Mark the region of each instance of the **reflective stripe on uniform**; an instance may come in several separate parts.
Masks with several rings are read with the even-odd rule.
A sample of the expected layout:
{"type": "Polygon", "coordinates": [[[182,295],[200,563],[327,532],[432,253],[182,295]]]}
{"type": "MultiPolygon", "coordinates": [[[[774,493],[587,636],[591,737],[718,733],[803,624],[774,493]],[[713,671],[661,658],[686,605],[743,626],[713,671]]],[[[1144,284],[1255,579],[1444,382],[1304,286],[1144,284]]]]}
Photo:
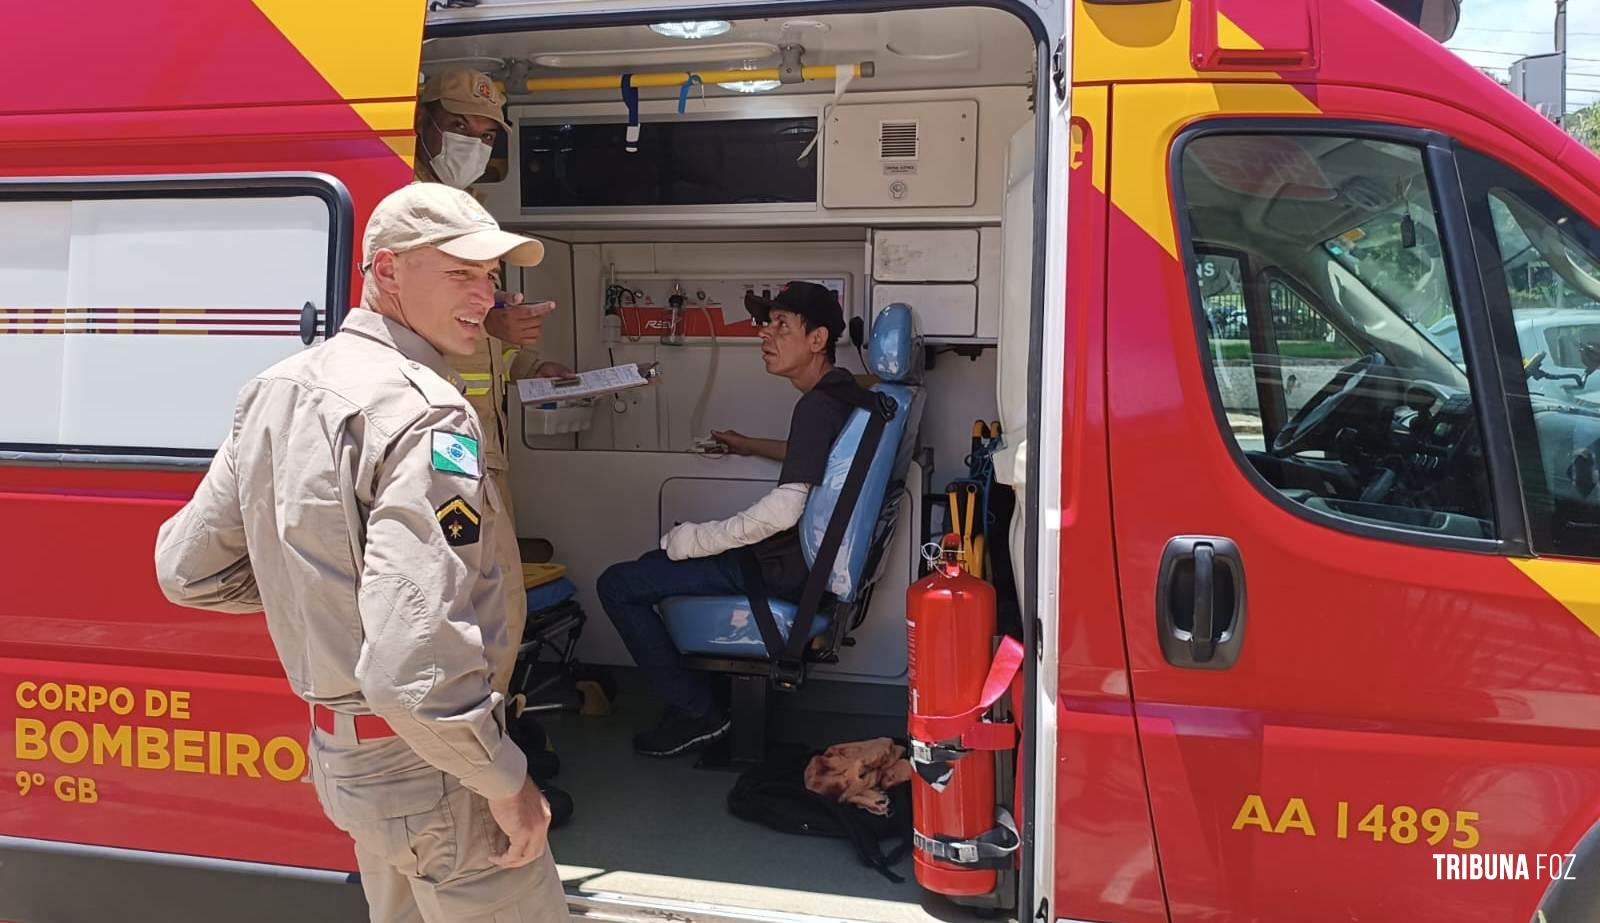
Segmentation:
{"type": "Polygon", "coordinates": [[[491,389],[493,377],[490,373],[476,372],[458,372],[466,386],[464,394],[470,397],[487,395],[491,389]]]}

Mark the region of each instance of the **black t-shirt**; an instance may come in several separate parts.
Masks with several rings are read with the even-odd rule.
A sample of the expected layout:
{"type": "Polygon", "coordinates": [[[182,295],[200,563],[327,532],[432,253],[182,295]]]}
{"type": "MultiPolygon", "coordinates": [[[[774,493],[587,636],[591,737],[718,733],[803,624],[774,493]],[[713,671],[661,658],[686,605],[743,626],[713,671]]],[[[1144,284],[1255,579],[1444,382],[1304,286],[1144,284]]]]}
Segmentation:
{"type": "MultiPolygon", "coordinates": [[[[843,430],[853,410],[849,404],[825,392],[828,384],[849,384],[853,378],[847,370],[837,368],[826,374],[815,388],[801,396],[793,410],[779,484],[800,483],[815,487],[823,482],[833,444],[843,430]]],[[[793,527],[751,546],[761,567],[769,596],[786,599],[797,599],[807,577],[807,569],[800,544],[798,528],[793,527]]]]}

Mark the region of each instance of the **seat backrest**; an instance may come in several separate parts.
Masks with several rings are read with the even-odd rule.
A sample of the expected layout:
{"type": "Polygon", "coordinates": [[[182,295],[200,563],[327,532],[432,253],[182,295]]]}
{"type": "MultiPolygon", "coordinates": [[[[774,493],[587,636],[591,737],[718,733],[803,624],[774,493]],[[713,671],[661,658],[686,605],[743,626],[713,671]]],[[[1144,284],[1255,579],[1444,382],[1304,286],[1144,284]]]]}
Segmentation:
{"type": "MultiPolygon", "coordinates": [[[[891,484],[903,481],[914,450],[923,402],[923,390],[919,385],[923,364],[921,338],[916,331],[914,316],[908,306],[897,303],[884,307],[873,324],[868,359],[871,372],[881,380],[871,390],[891,396],[898,408],[895,416],[885,427],[831,570],[827,590],[841,602],[849,603],[862,593],[872,576],[865,571],[876,542],[887,541],[888,530],[879,528],[891,484]]],[[[812,566],[866,428],[867,411],[854,410],[831,450],[823,483],[812,490],[799,526],[803,553],[808,565],[812,566]]]]}

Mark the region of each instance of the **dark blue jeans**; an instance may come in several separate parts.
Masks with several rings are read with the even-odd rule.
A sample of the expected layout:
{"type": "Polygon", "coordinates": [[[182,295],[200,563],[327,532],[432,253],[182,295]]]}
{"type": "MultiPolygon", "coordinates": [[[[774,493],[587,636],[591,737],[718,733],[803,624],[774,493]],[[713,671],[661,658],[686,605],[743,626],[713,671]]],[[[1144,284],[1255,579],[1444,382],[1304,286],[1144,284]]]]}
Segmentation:
{"type": "Polygon", "coordinates": [[[669,597],[693,595],[744,595],[742,571],[735,553],[730,551],[714,557],[672,561],[664,551],[655,550],[632,562],[619,563],[607,569],[598,580],[597,589],[601,603],[634,660],[660,696],[680,712],[700,719],[714,714],[719,707],[707,676],[683,668],[678,661],[679,653],[654,605],[669,597]]]}

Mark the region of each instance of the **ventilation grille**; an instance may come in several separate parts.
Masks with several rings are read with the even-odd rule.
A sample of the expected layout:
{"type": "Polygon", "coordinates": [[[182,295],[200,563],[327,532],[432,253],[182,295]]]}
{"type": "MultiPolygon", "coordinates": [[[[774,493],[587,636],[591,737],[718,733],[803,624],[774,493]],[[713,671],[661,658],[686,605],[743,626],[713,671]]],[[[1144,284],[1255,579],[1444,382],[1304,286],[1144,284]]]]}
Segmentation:
{"type": "Polygon", "coordinates": [[[881,159],[914,159],[918,158],[919,138],[919,123],[915,121],[880,122],[880,131],[881,159]]]}

